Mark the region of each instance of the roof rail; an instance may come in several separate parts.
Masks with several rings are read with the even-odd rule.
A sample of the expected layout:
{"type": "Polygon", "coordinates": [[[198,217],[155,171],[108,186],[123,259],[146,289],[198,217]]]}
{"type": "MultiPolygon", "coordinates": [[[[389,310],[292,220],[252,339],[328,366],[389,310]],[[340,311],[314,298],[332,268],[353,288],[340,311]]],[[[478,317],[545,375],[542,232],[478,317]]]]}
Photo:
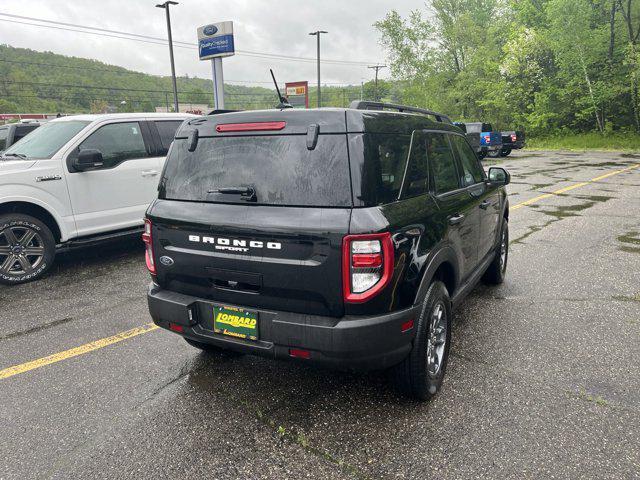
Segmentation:
{"type": "Polygon", "coordinates": [[[426,109],[403,105],[379,102],[354,100],[350,103],[350,108],[361,110],[394,110],[400,112],[418,113],[435,117],[436,121],[451,124],[453,123],[447,115],[439,113],[426,109]]]}

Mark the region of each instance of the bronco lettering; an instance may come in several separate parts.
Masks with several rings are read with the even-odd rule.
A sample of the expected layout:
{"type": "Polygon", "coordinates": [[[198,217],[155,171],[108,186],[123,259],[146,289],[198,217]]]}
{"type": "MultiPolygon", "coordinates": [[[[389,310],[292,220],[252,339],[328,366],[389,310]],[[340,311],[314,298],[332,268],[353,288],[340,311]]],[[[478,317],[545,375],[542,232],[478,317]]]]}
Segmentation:
{"type": "MultiPolygon", "coordinates": [[[[224,237],[216,237],[193,235],[189,235],[187,239],[191,242],[201,243],[214,245],[217,250],[223,250],[243,252],[248,252],[250,248],[265,248],[265,242],[253,240],[231,239],[224,237]],[[249,247],[246,246],[248,242],[249,247]]],[[[266,248],[272,250],[281,250],[283,245],[279,242],[266,242],[266,248]]]]}

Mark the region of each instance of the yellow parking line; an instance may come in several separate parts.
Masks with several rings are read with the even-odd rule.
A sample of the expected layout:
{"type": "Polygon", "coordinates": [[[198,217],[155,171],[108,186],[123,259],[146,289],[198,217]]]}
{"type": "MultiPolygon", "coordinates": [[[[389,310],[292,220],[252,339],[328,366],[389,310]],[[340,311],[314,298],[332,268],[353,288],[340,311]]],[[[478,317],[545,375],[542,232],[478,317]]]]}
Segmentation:
{"type": "Polygon", "coordinates": [[[611,172],[591,179],[585,182],[582,182],[575,184],[547,193],[538,196],[514,205],[509,210],[516,210],[525,206],[539,202],[541,200],[573,190],[593,183],[603,179],[629,171],[634,169],[640,167],[640,164],[636,164],[629,167],[611,172]]]}
{"type": "Polygon", "coordinates": [[[148,324],[125,331],[109,337],[104,338],[67,350],[44,357],[25,363],[6,368],[0,371],[0,379],[4,379],[35,369],[93,351],[154,330],[158,328],[153,322],[148,324]]]}
{"type": "MultiPolygon", "coordinates": [[[[67,350],[21,364],[6,368],[0,371],[0,380],[64,360],[91,352],[142,334],[148,333],[159,328],[154,323],[149,323],[142,326],[131,329],[106,338],[101,339],[67,350]]],[[[577,183],[560,189],[553,192],[543,194],[512,206],[510,210],[515,210],[524,206],[532,204],[544,199],[573,190],[612,176],[640,167],[640,163],[620,170],[613,171],[584,182],[577,183]]]]}

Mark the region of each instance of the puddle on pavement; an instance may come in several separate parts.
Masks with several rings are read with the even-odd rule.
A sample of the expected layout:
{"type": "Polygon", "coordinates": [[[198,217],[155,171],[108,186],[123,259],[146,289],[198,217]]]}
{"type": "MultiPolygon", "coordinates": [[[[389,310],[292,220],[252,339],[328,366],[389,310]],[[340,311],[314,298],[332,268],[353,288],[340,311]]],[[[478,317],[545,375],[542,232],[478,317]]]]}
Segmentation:
{"type": "Polygon", "coordinates": [[[617,239],[620,244],[618,247],[619,250],[628,253],[640,253],[640,231],[631,231],[617,237],[617,239]]]}
{"type": "MultiPolygon", "coordinates": [[[[583,196],[589,201],[576,205],[556,206],[533,204],[526,206],[537,210],[552,218],[541,225],[531,225],[527,227],[529,229],[523,235],[511,241],[509,245],[523,243],[529,237],[556,222],[568,217],[573,217],[580,216],[580,212],[589,208],[600,202],[604,202],[614,197],[602,196],[583,196]]],[[[640,248],[640,239],[638,239],[639,245],[640,248]]]]}
{"type": "Polygon", "coordinates": [[[582,204],[562,206],[553,206],[554,210],[544,209],[540,209],[541,212],[547,215],[560,219],[564,218],[569,217],[579,216],[579,212],[587,209],[595,205],[597,203],[594,201],[589,201],[582,204]]]}

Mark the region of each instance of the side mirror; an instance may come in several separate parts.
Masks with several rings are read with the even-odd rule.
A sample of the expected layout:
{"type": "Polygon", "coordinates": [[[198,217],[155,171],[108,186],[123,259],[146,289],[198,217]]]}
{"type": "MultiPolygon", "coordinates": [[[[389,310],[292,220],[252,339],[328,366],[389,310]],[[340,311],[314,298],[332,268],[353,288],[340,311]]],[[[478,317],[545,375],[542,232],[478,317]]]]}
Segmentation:
{"type": "Polygon", "coordinates": [[[510,182],[510,175],[506,169],[499,167],[490,167],[488,174],[488,179],[491,184],[496,185],[508,185],[510,182]]]}
{"type": "Polygon", "coordinates": [[[85,149],[79,151],[78,155],[73,162],[74,168],[79,171],[84,171],[102,167],[103,165],[103,158],[102,154],[99,150],[95,149],[85,149]]]}

